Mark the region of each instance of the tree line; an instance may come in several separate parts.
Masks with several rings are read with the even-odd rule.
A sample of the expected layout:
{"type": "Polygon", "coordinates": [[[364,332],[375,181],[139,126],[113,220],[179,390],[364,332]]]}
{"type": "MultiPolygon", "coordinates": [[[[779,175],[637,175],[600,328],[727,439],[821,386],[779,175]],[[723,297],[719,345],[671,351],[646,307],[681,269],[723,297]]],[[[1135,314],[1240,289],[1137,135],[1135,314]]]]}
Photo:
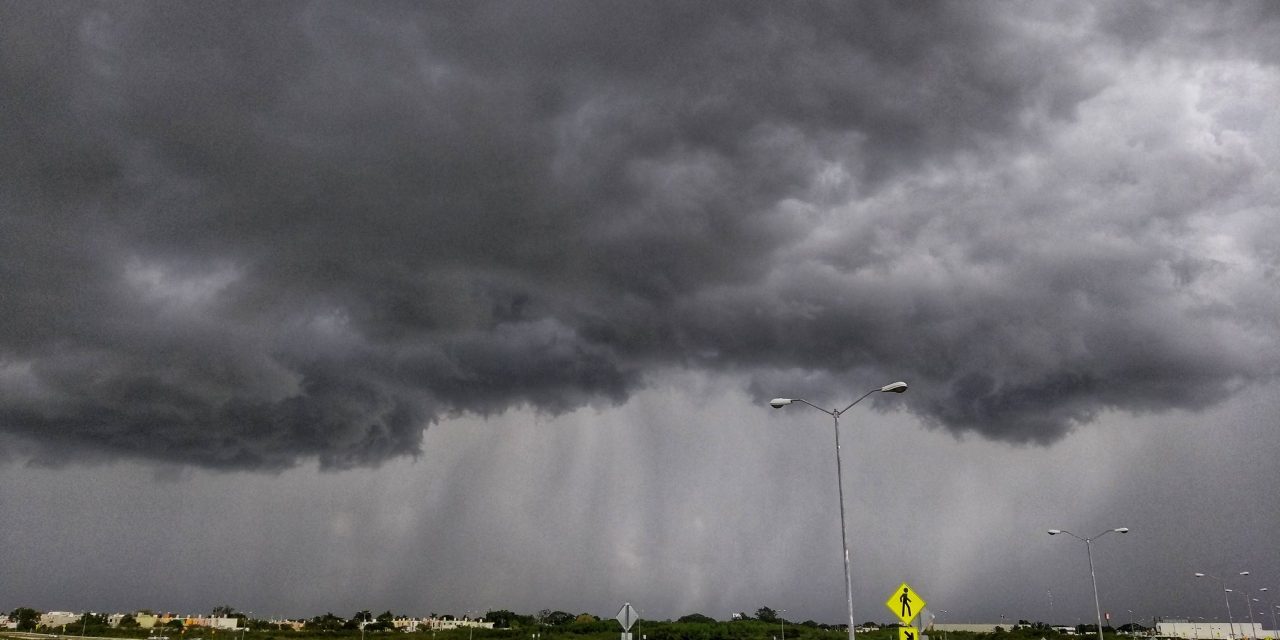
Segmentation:
{"type": "MultiPolygon", "coordinates": [[[[691,613],[672,620],[640,620],[632,629],[633,640],[843,640],[848,625],[831,625],[808,620],[798,622],[785,619],[770,607],[759,607],[752,615],[742,611],[723,621],[701,613],[691,613]]],[[[239,618],[237,631],[183,627],[182,619],[169,620],[161,632],[172,640],[229,640],[336,640],[333,636],[344,636],[354,640],[364,635],[395,632],[397,615],[388,610],[374,616],[371,610],[360,610],[347,617],[328,612],[303,621],[302,629],[250,617],[224,604],[211,610],[212,617],[239,618]]],[[[433,630],[421,625],[413,635],[430,635],[433,640],[552,640],[568,635],[570,640],[617,640],[621,630],[616,620],[603,619],[591,614],[545,609],[528,615],[501,609],[486,611],[480,619],[494,623],[494,629],[468,628],[433,630]]],[[[142,631],[134,613],[126,614],[115,628],[109,625],[105,614],[85,613],[77,621],[52,629],[39,627],[40,611],[22,606],[8,615],[20,631],[38,631],[106,637],[137,638],[142,631]]],[[[1021,621],[1007,629],[998,628],[996,633],[948,632],[948,640],[1037,640],[1058,634],[1050,625],[1021,621]]],[[[859,640],[897,640],[896,624],[882,625],[870,621],[860,624],[859,640]]],[[[431,618],[450,620],[455,616],[432,613],[431,618]]],[[[1083,633],[1093,633],[1092,626],[1081,624],[1083,633]]],[[[1114,635],[1112,627],[1104,627],[1104,634],[1114,635]]],[[[136,614],[155,615],[149,610],[139,610],[136,614]]],[[[151,630],[151,636],[161,635],[151,630]]]]}

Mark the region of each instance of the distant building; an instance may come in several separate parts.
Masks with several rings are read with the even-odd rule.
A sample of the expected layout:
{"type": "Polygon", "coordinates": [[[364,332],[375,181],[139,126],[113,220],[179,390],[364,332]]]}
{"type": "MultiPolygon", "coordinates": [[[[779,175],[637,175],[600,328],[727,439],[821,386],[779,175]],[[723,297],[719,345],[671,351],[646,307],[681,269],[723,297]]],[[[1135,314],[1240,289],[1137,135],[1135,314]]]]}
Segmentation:
{"type": "Polygon", "coordinates": [[[1245,622],[1237,622],[1233,623],[1223,622],[1180,621],[1161,621],[1156,623],[1156,635],[1160,637],[1177,638],[1192,640],[1229,640],[1233,638],[1277,638],[1275,630],[1264,630],[1261,624],[1245,622]]]}
{"type": "Polygon", "coordinates": [[[419,625],[425,625],[427,629],[437,631],[449,630],[459,628],[471,627],[476,628],[492,629],[494,626],[494,622],[487,622],[481,619],[476,620],[466,619],[459,620],[448,617],[443,617],[439,618],[430,618],[420,621],[419,625]]]}
{"type": "Polygon", "coordinates": [[[51,628],[64,626],[79,622],[82,616],[80,614],[69,612],[60,612],[55,611],[41,614],[39,624],[42,626],[51,628]]]}
{"type": "Polygon", "coordinates": [[[191,627],[193,626],[224,630],[234,630],[240,628],[241,618],[229,617],[197,616],[187,616],[182,619],[184,627],[191,627]]]}
{"type": "Polygon", "coordinates": [[[933,632],[940,632],[944,631],[955,632],[990,633],[994,633],[997,627],[1001,627],[1007,630],[1011,625],[1006,624],[1004,625],[992,623],[935,623],[932,627],[933,632]]]}

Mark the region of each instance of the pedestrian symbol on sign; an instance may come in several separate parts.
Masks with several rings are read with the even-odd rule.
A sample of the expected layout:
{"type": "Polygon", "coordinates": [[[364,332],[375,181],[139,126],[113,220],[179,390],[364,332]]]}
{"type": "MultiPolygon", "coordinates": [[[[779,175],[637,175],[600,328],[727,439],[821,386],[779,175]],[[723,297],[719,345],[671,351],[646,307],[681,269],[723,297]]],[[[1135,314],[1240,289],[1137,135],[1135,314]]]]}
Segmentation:
{"type": "MultiPolygon", "coordinates": [[[[917,592],[903,582],[891,595],[885,604],[904,625],[910,625],[912,621],[927,605],[917,592]]],[[[920,640],[916,638],[911,640],[920,640]]]]}

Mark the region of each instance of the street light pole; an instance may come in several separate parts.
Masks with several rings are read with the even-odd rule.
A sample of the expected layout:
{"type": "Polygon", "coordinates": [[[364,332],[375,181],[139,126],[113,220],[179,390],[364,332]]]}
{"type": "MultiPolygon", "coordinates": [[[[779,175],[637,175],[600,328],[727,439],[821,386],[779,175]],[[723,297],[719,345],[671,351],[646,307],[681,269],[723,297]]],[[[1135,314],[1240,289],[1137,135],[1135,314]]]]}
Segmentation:
{"type": "Polygon", "coordinates": [[[1280,630],[1280,625],[1277,625],[1275,606],[1270,595],[1268,587],[1260,587],[1259,592],[1267,592],[1267,605],[1273,619],[1273,632],[1276,630],[1280,630]]]}
{"type": "Polygon", "coordinates": [[[848,640],[855,640],[855,627],[850,566],[850,556],[848,548],[840,450],[839,433],[839,417],[861,401],[875,392],[902,393],[908,389],[907,383],[898,381],[871,390],[841,410],[828,410],[801,399],[777,398],[770,401],[770,405],[776,409],[798,402],[814,408],[832,417],[835,436],[838,492],[839,498],[841,531],[848,617],[848,640]]]}
{"type": "MultiPolygon", "coordinates": [[[[1254,638],[1256,633],[1256,626],[1253,614],[1251,600],[1251,596],[1247,588],[1242,586],[1242,592],[1244,593],[1248,611],[1250,624],[1249,633],[1247,637],[1254,638]]],[[[1249,571],[1243,571],[1238,574],[1243,577],[1251,575],[1249,571]]]]}
{"type": "Polygon", "coordinates": [[[1086,546],[1095,601],[1095,605],[1097,620],[1097,632],[1098,640],[1103,640],[1102,621],[1102,617],[1095,572],[1091,549],[1093,541],[1111,532],[1123,533],[1128,533],[1129,529],[1126,527],[1118,527],[1120,528],[1109,529],[1089,538],[1084,538],[1065,530],[1057,529],[1051,529],[1047,531],[1049,535],[1065,534],[1082,541],[1085,542],[1086,546]]]}
{"type": "Polygon", "coordinates": [[[1223,589],[1229,623],[1229,633],[1234,639],[1235,633],[1235,628],[1229,602],[1229,597],[1230,589],[1226,588],[1225,580],[1215,575],[1197,572],[1193,576],[1199,578],[1207,577],[1218,581],[1223,589]]]}

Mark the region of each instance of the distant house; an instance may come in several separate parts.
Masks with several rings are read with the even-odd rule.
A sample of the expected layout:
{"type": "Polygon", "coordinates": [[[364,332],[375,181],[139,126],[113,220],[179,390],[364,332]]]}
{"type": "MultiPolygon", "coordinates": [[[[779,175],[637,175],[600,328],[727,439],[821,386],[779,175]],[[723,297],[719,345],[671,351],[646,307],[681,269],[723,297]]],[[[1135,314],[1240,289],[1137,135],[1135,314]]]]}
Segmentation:
{"type": "Polygon", "coordinates": [[[59,612],[55,611],[41,614],[39,624],[49,628],[60,627],[78,622],[82,619],[80,614],[69,612],[59,612]]]}
{"type": "Polygon", "coordinates": [[[184,627],[191,627],[193,626],[224,630],[234,630],[240,627],[241,619],[233,617],[191,616],[182,618],[184,627]]]}
{"type": "Polygon", "coordinates": [[[281,629],[291,629],[295,631],[300,631],[304,629],[305,625],[305,621],[300,620],[278,619],[272,619],[269,623],[276,625],[281,629]]]}
{"type": "Polygon", "coordinates": [[[445,616],[437,618],[427,618],[419,623],[424,624],[428,630],[438,631],[449,630],[468,627],[490,629],[494,628],[494,622],[487,622],[482,619],[475,620],[467,619],[456,620],[451,616],[445,616]]]}

